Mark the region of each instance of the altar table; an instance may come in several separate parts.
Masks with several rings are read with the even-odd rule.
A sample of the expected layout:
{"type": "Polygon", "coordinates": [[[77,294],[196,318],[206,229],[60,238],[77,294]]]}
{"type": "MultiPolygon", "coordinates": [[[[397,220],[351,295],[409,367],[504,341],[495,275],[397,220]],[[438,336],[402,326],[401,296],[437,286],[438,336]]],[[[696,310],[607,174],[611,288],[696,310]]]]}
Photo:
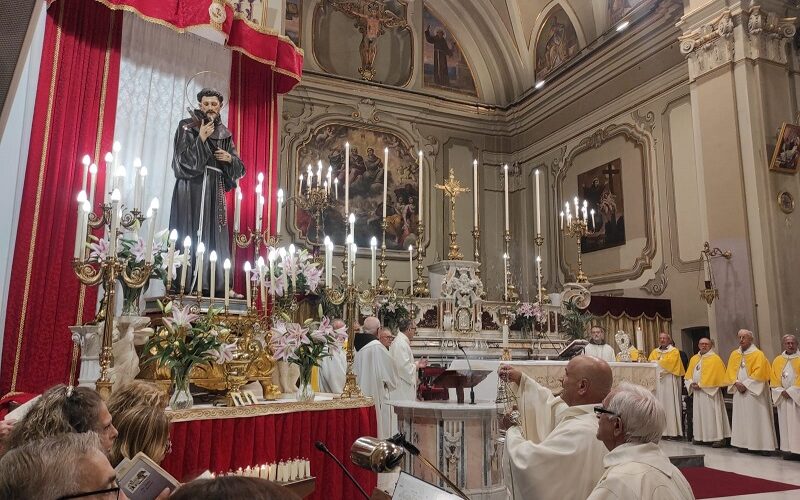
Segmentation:
{"type": "Polygon", "coordinates": [[[198,405],[189,410],[169,411],[172,421],[170,433],[172,450],[160,465],[180,481],[187,481],[206,470],[219,473],[261,464],[304,457],[311,461],[311,474],[317,478],[316,490],[310,499],[355,499],[361,495],[331,459],[315,448],[314,443],[320,440],[342,461],[366,491],[371,492],[377,485],[377,475],[354,465],[349,460],[351,444],[360,436],[377,436],[376,413],[371,399],[335,399],[317,394],[318,401],[303,403],[292,400],[280,400],[252,406],[227,408],[198,405]]]}

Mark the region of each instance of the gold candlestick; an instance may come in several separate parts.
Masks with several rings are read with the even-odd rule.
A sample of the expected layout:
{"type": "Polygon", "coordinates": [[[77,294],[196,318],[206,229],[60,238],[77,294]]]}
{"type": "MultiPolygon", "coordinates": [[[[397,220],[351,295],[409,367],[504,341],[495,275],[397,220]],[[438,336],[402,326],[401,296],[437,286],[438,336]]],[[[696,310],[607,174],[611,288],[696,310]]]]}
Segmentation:
{"type": "Polygon", "coordinates": [[[568,237],[575,237],[577,246],[577,267],[578,265],[577,283],[588,283],[588,276],[583,272],[582,265],[582,250],[581,241],[582,237],[586,235],[588,231],[587,221],[578,216],[577,216],[568,220],[563,230],[568,237]]]}
{"type": "Polygon", "coordinates": [[[443,191],[444,195],[449,197],[451,206],[450,215],[450,234],[449,232],[450,242],[448,256],[448,260],[463,260],[463,256],[456,241],[457,237],[455,226],[455,208],[456,198],[459,194],[470,191],[470,189],[463,187],[455,177],[452,169],[450,169],[449,176],[444,185],[436,184],[434,187],[443,191]]]}
{"type": "MultiPolygon", "coordinates": [[[[541,264],[537,262],[537,284],[539,285],[538,290],[538,300],[539,304],[549,304],[550,300],[546,289],[543,285],[543,276],[541,270],[541,264]]],[[[536,253],[537,259],[541,259],[541,248],[544,242],[544,239],[541,233],[538,233],[534,241],[537,248],[536,253]]]]}
{"type": "Polygon", "coordinates": [[[417,264],[416,268],[418,276],[414,283],[413,290],[413,295],[417,297],[427,297],[430,295],[427,280],[423,274],[424,269],[423,262],[425,255],[424,245],[422,243],[424,239],[424,223],[420,221],[418,224],[418,239],[417,260],[417,264]]]}
{"type": "Polygon", "coordinates": [[[385,217],[384,217],[381,224],[382,232],[382,240],[380,258],[379,267],[380,271],[376,290],[379,295],[387,295],[393,290],[389,285],[389,281],[385,271],[387,266],[386,259],[386,237],[387,221],[385,217]]]}
{"type": "Polygon", "coordinates": [[[507,292],[504,298],[505,302],[515,302],[520,298],[513,283],[511,268],[511,255],[510,251],[511,235],[511,231],[507,230],[504,232],[505,252],[508,257],[507,259],[508,263],[504,277],[507,284],[507,292]]]}

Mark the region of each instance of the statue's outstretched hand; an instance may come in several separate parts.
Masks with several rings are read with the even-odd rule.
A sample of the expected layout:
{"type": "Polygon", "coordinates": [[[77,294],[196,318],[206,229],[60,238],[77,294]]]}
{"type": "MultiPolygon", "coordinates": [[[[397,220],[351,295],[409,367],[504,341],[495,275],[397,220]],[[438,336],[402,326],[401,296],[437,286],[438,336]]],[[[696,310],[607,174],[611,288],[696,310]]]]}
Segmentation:
{"type": "Polygon", "coordinates": [[[199,134],[201,141],[205,142],[208,137],[214,132],[215,126],[213,120],[208,122],[201,125],[199,130],[199,134]]]}
{"type": "Polygon", "coordinates": [[[229,163],[232,161],[232,155],[226,151],[221,149],[217,149],[214,153],[216,160],[224,162],[229,163]]]}

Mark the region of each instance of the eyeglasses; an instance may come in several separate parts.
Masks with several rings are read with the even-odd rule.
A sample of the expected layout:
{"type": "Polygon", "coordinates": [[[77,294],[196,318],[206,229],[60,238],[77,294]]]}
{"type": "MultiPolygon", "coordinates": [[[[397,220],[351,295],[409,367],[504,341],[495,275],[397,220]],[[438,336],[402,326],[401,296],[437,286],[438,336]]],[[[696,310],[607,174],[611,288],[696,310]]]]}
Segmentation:
{"type": "Polygon", "coordinates": [[[593,410],[598,419],[602,414],[606,414],[610,416],[608,417],[618,417],[620,416],[616,413],[609,410],[608,410],[601,406],[594,406],[593,410]]]}
{"type": "Polygon", "coordinates": [[[88,497],[98,495],[105,495],[105,498],[112,499],[110,498],[119,499],[120,487],[118,484],[117,486],[110,488],[75,494],[58,497],[57,500],[63,500],[88,497]]]}

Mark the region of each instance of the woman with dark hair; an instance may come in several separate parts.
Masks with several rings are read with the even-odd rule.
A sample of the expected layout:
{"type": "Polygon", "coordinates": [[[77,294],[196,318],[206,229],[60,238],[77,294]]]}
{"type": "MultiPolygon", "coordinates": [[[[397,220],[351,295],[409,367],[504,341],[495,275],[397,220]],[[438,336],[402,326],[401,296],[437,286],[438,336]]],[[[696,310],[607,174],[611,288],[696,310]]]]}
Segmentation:
{"type": "Polygon", "coordinates": [[[15,424],[7,440],[6,451],[23,445],[29,442],[64,433],[83,433],[91,431],[97,433],[100,438],[102,449],[107,453],[111,450],[112,444],[118,433],[112,422],[112,417],[106,405],[95,390],[84,387],[75,387],[59,384],[45,391],[22,419],[15,424]]]}
{"type": "Polygon", "coordinates": [[[226,476],[213,479],[199,479],[180,486],[170,498],[170,500],[201,500],[236,499],[245,498],[249,500],[300,500],[299,496],[286,488],[270,481],[256,478],[232,476],[226,476]]]}

